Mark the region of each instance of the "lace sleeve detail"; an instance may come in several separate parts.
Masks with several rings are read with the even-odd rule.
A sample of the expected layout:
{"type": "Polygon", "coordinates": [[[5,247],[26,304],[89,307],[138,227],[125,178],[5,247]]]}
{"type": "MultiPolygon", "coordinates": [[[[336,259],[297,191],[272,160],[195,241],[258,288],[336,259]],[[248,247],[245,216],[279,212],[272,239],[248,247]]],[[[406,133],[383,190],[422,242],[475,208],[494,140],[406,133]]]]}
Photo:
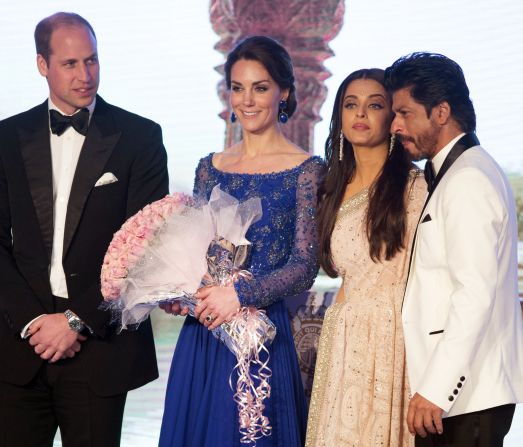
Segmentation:
{"type": "Polygon", "coordinates": [[[210,165],[212,158],[212,154],[211,154],[201,159],[200,160],[195,172],[195,177],[193,189],[193,196],[196,201],[206,201],[209,188],[209,183],[211,179],[209,163],[210,165]]]}
{"type": "Polygon", "coordinates": [[[242,278],[234,285],[242,306],[254,306],[258,308],[266,307],[273,303],[289,296],[295,295],[307,290],[313,285],[314,279],[319,269],[318,258],[318,241],[316,215],[317,199],[317,192],[324,173],[324,165],[319,157],[311,157],[310,161],[305,162],[298,176],[296,190],[296,220],[294,238],[294,244],[288,262],[282,267],[265,276],[249,279],[242,278]]]}

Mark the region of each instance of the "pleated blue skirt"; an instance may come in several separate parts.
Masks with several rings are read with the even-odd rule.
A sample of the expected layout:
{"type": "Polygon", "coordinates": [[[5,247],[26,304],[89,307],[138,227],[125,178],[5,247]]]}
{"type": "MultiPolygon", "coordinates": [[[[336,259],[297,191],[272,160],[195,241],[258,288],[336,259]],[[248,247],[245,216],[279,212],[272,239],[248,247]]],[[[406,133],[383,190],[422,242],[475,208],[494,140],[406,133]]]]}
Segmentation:
{"type": "MultiPolygon", "coordinates": [[[[167,386],[164,412],[159,443],[159,447],[229,447],[250,445],[240,443],[238,412],[229,383],[230,375],[234,386],[237,372],[233,370],[237,360],[225,345],[220,342],[202,325],[195,318],[187,317],[180,334],[173,357],[167,386]]],[[[277,328],[277,334],[273,342],[269,347],[269,366],[272,372],[270,380],[271,396],[264,400],[265,407],[264,414],[269,418],[272,431],[270,436],[259,439],[254,445],[258,447],[299,447],[304,445],[307,414],[307,406],[286,307],[284,302],[280,301],[267,308],[267,314],[277,328]]]]}

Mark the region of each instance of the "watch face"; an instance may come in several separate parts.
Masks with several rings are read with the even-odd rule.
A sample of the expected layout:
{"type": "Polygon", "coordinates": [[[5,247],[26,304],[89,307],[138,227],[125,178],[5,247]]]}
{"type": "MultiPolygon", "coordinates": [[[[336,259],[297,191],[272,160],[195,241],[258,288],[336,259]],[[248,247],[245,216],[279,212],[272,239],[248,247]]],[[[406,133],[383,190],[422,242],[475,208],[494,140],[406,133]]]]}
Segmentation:
{"type": "Polygon", "coordinates": [[[83,325],[80,320],[76,319],[73,319],[70,323],[71,328],[77,332],[79,332],[83,329],[83,325]]]}
{"type": "Polygon", "coordinates": [[[68,310],[67,309],[64,313],[68,321],[70,328],[76,332],[80,332],[84,329],[84,325],[82,321],[72,312],[68,310]]]}

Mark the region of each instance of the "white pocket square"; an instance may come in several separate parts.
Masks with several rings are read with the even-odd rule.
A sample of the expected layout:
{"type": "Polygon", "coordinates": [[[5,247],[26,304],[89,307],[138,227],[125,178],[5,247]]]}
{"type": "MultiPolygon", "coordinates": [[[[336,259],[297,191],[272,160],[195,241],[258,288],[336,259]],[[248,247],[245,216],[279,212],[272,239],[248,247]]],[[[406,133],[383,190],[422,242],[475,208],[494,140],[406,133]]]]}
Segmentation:
{"type": "Polygon", "coordinates": [[[118,180],[114,174],[110,172],[106,172],[101,176],[95,184],[95,187],[106,185],[112,183],[117,182],[118,180]]]}

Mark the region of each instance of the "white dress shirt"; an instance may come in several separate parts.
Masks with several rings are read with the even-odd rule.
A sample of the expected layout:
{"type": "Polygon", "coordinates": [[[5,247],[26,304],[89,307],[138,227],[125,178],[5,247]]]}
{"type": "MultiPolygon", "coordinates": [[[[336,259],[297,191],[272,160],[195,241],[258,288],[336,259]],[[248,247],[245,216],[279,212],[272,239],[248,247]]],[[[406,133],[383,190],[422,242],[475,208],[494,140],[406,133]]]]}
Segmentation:
{"type": "MultiPolygon", "coordinates": [[[[59,136],[50,132],[50,141],[52,164],[53,198],[53,240],[50,271],[50,282],[52,295],[66,299],[69,297],[65,275],[62,262],[63,254],[64,231],[69,197],[75,172],[85,137],[79,133],[70,126],[64,133],[59,136]]],[[[28,323],[23,329],[20,335],[23,339],[29,336],[27,332],[32,323],[43,315],[39,315],[28,323]]],[[[54,109],[65,115],[49,98],[48,102],[49,110],[54,109]]],[[[96,98],[88,107],[90,120],[95,107],[96,98]]]]}
{"type": "MultiPolygon", "coordinates": [[[[50,270],[50,282],[53,295],[64,298],[68,298],[68,293],[65,275],[62,262],[63,254],[64,231],[69,197],[76,168],[85,137],[79,133],[71,126],[60,136],[50,133],[50,140],[52,164],[53,194],[53,241],[50,270]]],[[[61,110],[53,104],[49,97],[49,109],[55,109],[63,114],[61,110]]],[[[94,109],[96,100],[88,107],[90,118],[94,109]]]]}
{"type": "Polygon", "coordinates": [[[465,133],[461,133],[453,139],[445,146],[433,157],[432,161],[434,173],[435,177],[440,170],[447,156],[450,152],[453,147],[460,138],[465,135],[465,133]]]}

